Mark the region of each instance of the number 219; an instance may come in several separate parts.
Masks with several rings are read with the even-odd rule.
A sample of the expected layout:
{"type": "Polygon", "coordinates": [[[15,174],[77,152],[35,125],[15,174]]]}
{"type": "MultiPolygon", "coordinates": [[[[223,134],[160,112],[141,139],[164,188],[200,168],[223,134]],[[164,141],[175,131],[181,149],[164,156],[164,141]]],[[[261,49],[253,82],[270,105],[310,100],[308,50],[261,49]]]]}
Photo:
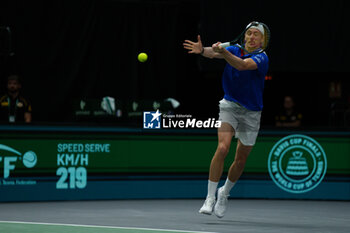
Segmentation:
{"type": "Polygon", "coordinates": [[[59,189],[67,189],[69,183],[69,188],[72,189],[78,188],[81,189],[85,188],[87,184],[87,171],[85,167],[77,167],[79,168],[71,167],[67,167],[69,168],[63,167],[59,167],[56,172],[56,175],[60,177],[56,184],[56,188],[59,189]],[[68,184],[67,181],[66,183],[68,177],[69,176],[68,184]]]}

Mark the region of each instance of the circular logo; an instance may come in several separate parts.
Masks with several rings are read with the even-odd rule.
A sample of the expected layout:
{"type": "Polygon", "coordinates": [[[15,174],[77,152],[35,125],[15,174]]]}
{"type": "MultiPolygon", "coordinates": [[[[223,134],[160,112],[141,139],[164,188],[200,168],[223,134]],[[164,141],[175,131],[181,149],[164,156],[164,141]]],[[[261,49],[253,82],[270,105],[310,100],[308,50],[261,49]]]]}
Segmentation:
{"type": "Polygon", "coordinates": [[[268,161],[268,169],[270,176],[277,186],[288,192],[295,193],[304,193],[310,191],[318,186],[325,176],[327,168],[327,161],[325,152],[318,142],[307,136],[294,134],[296,135],[290,135],[279,140],[273,147],[269,154],[268,161]]]}
{"type": "Polygon", "coordinates": [[[17,108],[18,107],[20,108],[24,106],[22,102],[18,102],[17,104],[17,108]]]}
{"type": "Polygon", "coordinates": [[[35,152],[31,151],[27,151],[23,156],[22,163],[23,161],[24,166],[28,167],[26,168],[31,168],[35,166],[37,162],[37,156],[35,152]]]}

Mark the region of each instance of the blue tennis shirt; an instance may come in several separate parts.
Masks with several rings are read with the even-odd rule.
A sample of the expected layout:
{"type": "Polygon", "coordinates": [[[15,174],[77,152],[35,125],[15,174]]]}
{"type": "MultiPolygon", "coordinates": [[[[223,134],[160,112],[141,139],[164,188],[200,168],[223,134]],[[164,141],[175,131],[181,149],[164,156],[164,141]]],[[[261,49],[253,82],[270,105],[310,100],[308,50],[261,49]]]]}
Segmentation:
{"type": "Polygon", "coordinates": [[[258,69],[254,70],[239,71],[227,63],[223,73],[222,80],[223,88],[225,93],[224,98],[227,100],[236,102],[240,104],[246,108],[253,111],[261,111],[263,107],[263,93],[265,77],[267,73],[268,69],[268,64],[269,62],[266,53],[262,53],[253,55],[242,55],[240,48],[233,46],[225,48],[230,52],[236,56],[244,59],[248,57],[253,59],[257,65],[258,69]]]}

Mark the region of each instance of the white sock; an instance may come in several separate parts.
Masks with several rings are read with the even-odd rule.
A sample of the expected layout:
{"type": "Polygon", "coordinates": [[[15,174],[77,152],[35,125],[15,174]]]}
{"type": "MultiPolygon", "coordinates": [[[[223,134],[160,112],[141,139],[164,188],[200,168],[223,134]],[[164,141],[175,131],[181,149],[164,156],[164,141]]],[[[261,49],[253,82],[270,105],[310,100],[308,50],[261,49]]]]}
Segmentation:
{"type": "Polygon", "coordinates": [[[208,190],[207,199],[208,197],[213,198],[215,198],[217,188],[218,184],[218,182],[213,182],[209,180],[208,181],[208,190]]]}
{"type": "Polygon", "coordinates": [[[236,183],[237,182],[232,182],[227,178],[225,183],[223,187],[223,191],[225,195],[229,195],[229,194],[231,190],[234,186],[236,183]]]}

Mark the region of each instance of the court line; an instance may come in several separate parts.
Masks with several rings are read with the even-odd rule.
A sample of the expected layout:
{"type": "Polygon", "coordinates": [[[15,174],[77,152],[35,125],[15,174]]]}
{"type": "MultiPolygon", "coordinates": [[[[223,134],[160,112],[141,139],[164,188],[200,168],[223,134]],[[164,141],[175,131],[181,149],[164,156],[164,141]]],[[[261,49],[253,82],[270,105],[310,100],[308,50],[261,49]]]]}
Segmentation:
{"type": "Polygon", "coordinates": [[[176,232],[183,233],[216,233],[214,232],[194,231],[178,230],[164,229],[148,228],[132,227],[128,227],[108,226],[91,225],[73,224],[53,223],[34,222],[16,221],[1,221],[0,219],[0,223],[19,224],[25,224],[40,225],[59,226],[77,227],[96,228],[115,229],[134,230],[154,231],[176,232]]]}

